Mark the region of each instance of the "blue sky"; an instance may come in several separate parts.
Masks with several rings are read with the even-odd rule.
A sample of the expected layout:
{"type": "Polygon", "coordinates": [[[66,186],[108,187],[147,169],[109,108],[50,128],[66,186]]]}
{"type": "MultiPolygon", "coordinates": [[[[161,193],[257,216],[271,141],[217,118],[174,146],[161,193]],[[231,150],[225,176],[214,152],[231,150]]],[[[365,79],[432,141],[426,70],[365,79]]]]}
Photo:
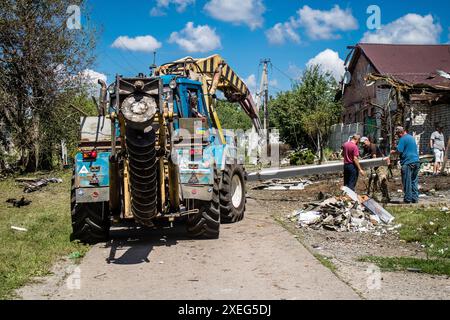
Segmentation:
{"type": "Polygon", "coordinates": [[[101,31],[97,46],[97,61],[91,70],[107,76],[110,83],[116,73],[132,76],[140,72],[148,73],[148,68],[153,59],[152,51],[156,49],[158,64],[187,56],[204,57],[218,52],[246,81],[254,92],[260,73],[259,63],[262,58],[270,58],[273,64],[270,74],[272,93],[290,88],[291,79],[297,79],[308,63],[318,63],[337,77],[343,72],[343,61],[348,53],[347,46],[361,42],[408,43],[448,43],[450,39],[450,0],[418,1],[414,0],[382,1],[368,1],[364,0],[342,1],[311,0],[307,1],[289,0],[279,1],[269,0],[88,0],[92,22],[101,31]],[[379,30],[368,30],[366,22],[370,15],[366,13],[368,6],[376,4],[381,10],[381,25],[379,30]]]}

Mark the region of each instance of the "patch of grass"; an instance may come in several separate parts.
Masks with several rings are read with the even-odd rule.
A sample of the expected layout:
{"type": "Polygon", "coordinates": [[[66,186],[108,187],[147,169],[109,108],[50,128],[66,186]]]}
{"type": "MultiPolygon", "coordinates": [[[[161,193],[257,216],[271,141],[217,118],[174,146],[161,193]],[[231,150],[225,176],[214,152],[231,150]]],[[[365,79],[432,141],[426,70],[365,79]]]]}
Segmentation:
{"type": "Polygon", "coordinates": [[[383,270],[390,271],[405,271],[418,269],[421,273],[444,275],[450,275],[450,212],[444,212],[434,208],[430,209],[416,208],[396,208],[390,207],[389,210],[396,218],[395,223],[402,225],[398,230],[400,239],[409,242],[417,242],[424,246],[427,257],[427,259],[422,259],[410,257],[383,257],[369,256],[360,258],[358,261],[374,263],[383,270]]]}
{"type": "Polygon", "coordinates": [[[438,209],[422,209],[400,208],[389,208],[390,212],[396,217],[395,223],[403,225],[399,229],[399,235],[401,239],[407,242],[418,242],[424,246],[428,257],[450,259],[450,211],[443,212],[438,209]]]}
{"type": "Polygon", "coordinates": [[[0,292],[0,299],[13,298],[13,290],[24,285],[34,277],[47,275],[53,264],[61,257],[77,251],[82,257],[89,248],[80,244],[69,242],[69,236],[71,231],[70,212],[70,188],[71,172],[66,171],[46,174],[47,177],[59,177],[63,179],[63,184],[50,184],[39,191],[24,196],[33,202],[28,206],[17,209],[4,202],[9,198],[15,198],[19,199],[23,196],[22,189],[12,178],[0,182],[0,231],[0,292]],[[27,232],[13,231],[10,226],[25,228],[27,232]]]}
{"type": "Polygon", "coordinates": [[[373,263],[380,267],[383,271],[406,271],[409,269],[418,270],[416,271],[429,274],[442,275],[450,275],[450,259],[422,259],[407,257],[381,257],[367,256],[359,259],[359,261],[373,263]]]}
{"type": "Polygon", "coordinates": [[[324,266],[329,269],[334,273],[338,270],[337,269],[333,262],[329,260],[330,259],[324,256],[316,253],[313,253],[314,257],[324,266]]]}

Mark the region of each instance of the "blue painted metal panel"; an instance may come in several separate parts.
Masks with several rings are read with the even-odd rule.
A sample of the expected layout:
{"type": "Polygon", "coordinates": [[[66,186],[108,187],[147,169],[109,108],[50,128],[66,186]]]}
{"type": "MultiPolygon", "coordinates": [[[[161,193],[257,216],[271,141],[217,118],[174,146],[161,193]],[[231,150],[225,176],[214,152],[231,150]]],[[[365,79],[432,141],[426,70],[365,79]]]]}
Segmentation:
{"type": "Polygon", "coordinates": [[[109,187],[109,158],[111,154],[110,152],[99,152],[96,161],[84,161],[83,158],[82,153],[77,153],[75,159],[75,167],[77,187],[88,188],[109,187]],[[98,179],[98,184],[92,185],[91,182],[95,177],[98,179]]]}
{"type": "MultiPolygon", "coordinates": [[[[199,101],[198,111],[207,117],[208,121],[209,127],[212,127],[212,123],[207,110],[204,95],[202,88],[202,83],[198,81],[195,81],[185,77],[181,77],[173,75],[165,75],[160,77],[162,78],[165,87],[169,86],[170,82],[174,79],[176,79],[177,85],[176,93],[177,97],[174,97],[174,112],[185,118],[192,117],[190,106],[188,104],[188,90],[196,90],[198,95],[199,101]]],[[[175,120],[174,126],[175,130],[179,128],[178,124],[175,120]]]]}
{"type": "Polygon", "coordinates": [[[193,161],[190,153],[192,149],[186,148],[177,149],[178,161],[180,172],[180,184],[201,185],[213,185],[214,182],[213,177],[213,169],[214,161],[213,156],[211,152],[211,148],[209,147],[203,150],[203,154],[195,155],[193,161]]]}

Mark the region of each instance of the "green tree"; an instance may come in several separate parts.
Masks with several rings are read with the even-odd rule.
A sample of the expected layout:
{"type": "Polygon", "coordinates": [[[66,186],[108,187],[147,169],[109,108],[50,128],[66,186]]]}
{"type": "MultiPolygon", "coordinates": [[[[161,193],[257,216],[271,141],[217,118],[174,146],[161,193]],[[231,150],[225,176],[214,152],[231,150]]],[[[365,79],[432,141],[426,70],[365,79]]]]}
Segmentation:
{"type": "Polygon", "coordinates": [[[252,123],[250,119],[242,109],[237,103],[232,103],[225,101],[221,101],[219,100],[217,104],[217,111],[221,124],[224,129],[241,129],[245,131],[252,128],[252,123]]]}
{"type": "Polygon", "coordinates": [[[338,123],[342,110],[342,106],[341,102],[335,102],[337,84],[335,79],[329,73],[325,73],[320,70],[320,66],[316,65],[307,69],[303,74],[299,91],[300,103],[305,106],[305,112],[300,115],[300,122],[304,130],[315,144],[319,153],[320,163],[324,160],[324,150],[330,134],[332,125],[338,123]]]}
{"type": "Polygon", "coordinates": [[[335,101],[335,96],[337,85],[336,80],[328,73],[323,73],[318,65],[310,67],[306,70],[298,83],[294,84],[290,91],[279,93],[275,99],[271,100],[269,105],[271,113],[272,125],[279,129],[281,138],[295,148],[309,147],[315,149],[319,154],[322,163],[324,156],[324,149],[328,139],[332,125],[339,121],[342,108],[341,103],[335,101]]]}
{"type": "Polygon", "coordinates": [[[66,124],[71,121],[78,123],[77,116],[69,106],[76,97],[82,97],[87,90],[85,81],[80,75],[92,64],[94,57],[92,53],[95,43],[95,30],[89,27],[87,10],[82,0],[1,0],[0,5],[0,122],[7,130],[10,143],[19,154],[17,166],[20,170],[52,169],[55,151],[61,140],[69,140],[74,134],[66,124]],[[81,28],[68,28],[68,23],[73,13],[68,8],[78,4],[83,14],[83,22],[81,28]]]}
{"type": "Polygon", "coordinates": [[[305,147],[309,147],[310,142],[300,123],[300,116],[304,111],[304,106],[300,103],[298,95],[298,84],[294,84],[291,90],[278,93],[275,98],[271,99],[269,102],[269,111],[270,127],[276,128],[279,130],[281,139],[286,143],[296,149],[305,147]]]}

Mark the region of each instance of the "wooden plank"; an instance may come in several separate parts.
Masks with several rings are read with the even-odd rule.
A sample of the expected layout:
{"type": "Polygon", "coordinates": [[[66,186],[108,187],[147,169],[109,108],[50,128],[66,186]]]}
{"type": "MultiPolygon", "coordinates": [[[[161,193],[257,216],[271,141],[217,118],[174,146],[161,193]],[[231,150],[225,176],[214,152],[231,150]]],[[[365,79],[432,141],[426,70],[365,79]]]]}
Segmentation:
{"type": "Polygon", "coordinates": [[[447,165],[450,146],[450,137],[448,140],[447,147],[445,151],[443,163],[442,162],[441,174],[444,174],[445,172],[446,165],[447,165]]]}
{"type": "Polygon", "coordinates": [[[410,101],[436,101],[442,98],[444,95],[440,93],[427,93],[425,94],[410,94],[410,101]]]}

